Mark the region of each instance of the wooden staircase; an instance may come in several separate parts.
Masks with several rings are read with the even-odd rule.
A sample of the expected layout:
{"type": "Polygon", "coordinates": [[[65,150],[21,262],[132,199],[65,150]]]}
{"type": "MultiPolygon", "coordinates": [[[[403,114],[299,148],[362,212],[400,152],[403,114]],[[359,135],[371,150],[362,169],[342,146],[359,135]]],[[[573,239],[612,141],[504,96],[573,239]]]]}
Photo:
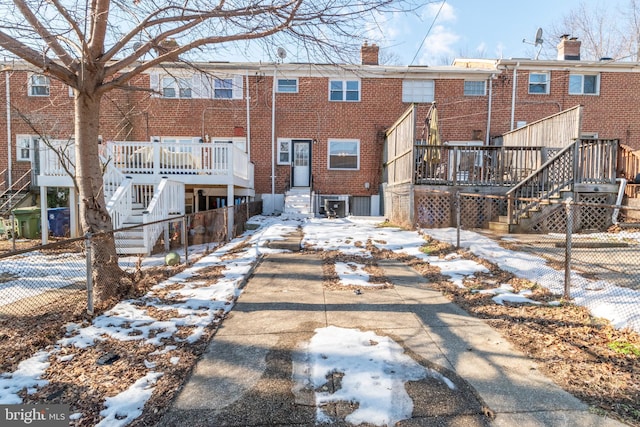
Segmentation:
{"type": "Polygon", "coordinates": [[[507,192],[507,212],[489,223],[489,228],[494,231],[504,233],[523,232],[530,231],[534,228],[546,229],[545,223],[563,206],[562,202],[570,198],[575,199],[578,193],[615,193],[617,189],[616,178],[616,162],[618,146],[618,140],[577,139],[571,144],[561,150],[507,192]]]}

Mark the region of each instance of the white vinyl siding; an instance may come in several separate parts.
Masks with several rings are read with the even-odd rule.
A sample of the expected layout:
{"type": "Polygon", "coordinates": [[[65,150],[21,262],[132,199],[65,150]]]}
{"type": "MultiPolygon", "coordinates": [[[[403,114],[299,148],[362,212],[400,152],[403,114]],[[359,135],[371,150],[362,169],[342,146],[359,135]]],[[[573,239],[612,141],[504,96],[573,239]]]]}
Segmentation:
{"type": "Polygon", "coordinates": [[[403,80],[402,85],[402,102],[409,103],[430,103],[434,101],[434,87],[435,85],[434,80],[403,80]]]}

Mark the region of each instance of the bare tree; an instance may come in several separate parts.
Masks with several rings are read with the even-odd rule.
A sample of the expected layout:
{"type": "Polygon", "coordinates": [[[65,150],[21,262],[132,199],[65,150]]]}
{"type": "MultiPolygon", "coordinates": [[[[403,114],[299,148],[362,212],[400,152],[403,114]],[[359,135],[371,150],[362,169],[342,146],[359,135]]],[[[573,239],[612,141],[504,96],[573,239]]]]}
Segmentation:
{"type": "MultiPolygon", "coordinates": [[[[98,149],[100,107],[103,96],[111,90],[124,87],[135,76],[164,62],[189,59],[194,54],[219,55],[230,43],[255,40],[276,45],[284,39],[303,47],[310,58],[323,58],[337,61],[348,56],[364,40],[365,22],[380,14],[413,11],[425,3],[412,0],[217,0],[165,0],[161,2],[138,0],[13,0],[0,6],[0,47],[54,78],[74,89],[74,134],[76,154],[75,177],[81,202],[80,221],[84,232],[98,233],[112,231],[112,223],[106,208],[98,149]]],[[[110,297],[110,293],[120,293],[128,289],[127,281],[112,279],[123,275],[118,266],[114,238],[107,232],[92,252],[98,304],[110,297]]]]}
{"type": "MultiPolygon", "coordinates": [[[[581,49],[581,59],[588,60],[599,60],[606,57],[616,60],[636,60],[638,56],[638,40],[640,32],[640,7],[636,0],[630,0],[626,9],[618,10],[603,3],[591,3],[583,0],[576,8],[551,25],[550,30],[546,32],[545,41],[558,42],[561,36],[565,34],[576,37],[582,42],[581,49]]],[[[546,56],[555,49],[545,49],[546,56]]]]}

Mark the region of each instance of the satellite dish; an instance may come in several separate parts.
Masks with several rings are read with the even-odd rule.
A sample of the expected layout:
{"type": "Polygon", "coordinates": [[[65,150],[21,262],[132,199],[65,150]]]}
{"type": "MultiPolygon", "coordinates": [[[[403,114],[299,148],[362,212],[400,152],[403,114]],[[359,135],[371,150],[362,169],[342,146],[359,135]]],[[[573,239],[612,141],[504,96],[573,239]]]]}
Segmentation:
{"type": "Polygon", "coordinates": [[[133,50],[136,51],[142,47],[143,45],[143,43],[139,41],[133,44],[133,50]]]}
{"type": "Polygon", "coordinates": [[[542,28],[538,28],[536,33],[535,40],[535,45],[541,45],[543,42],[542,36],[543,32],[542,28]]]}
{"type": "Polygon", "coordinates": [[[543,32],[542,28],[538,28],[536,32],[534,42],[530,42],[525,39],[523,39],[523,43],[525,43],[533,45],[537,47],[538,47],[538,51],[537,51],[535,59],[537,60],[541,51],[542,47],[542,45],[544,41],[542,37],[543,32]]]}
{"type": "Polygon", "coordinates": [[[278,47],[277,52],[278,57],[283,60],[286,58],[287,54],[286,50],[284,48],[280,47],[278,47]]]}

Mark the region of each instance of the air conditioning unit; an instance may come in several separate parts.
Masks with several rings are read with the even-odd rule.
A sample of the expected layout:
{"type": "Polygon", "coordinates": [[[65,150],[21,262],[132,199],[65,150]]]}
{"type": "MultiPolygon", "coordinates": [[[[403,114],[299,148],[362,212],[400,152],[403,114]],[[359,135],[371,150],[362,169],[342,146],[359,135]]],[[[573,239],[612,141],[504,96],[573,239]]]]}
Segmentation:
{"type": "Polygon", "coordinates": [[[346,216],[346,202],[342,200],[338,200],[324,199],[324,209],[327,217],[332,218],[340,218],[346,216]]]}

